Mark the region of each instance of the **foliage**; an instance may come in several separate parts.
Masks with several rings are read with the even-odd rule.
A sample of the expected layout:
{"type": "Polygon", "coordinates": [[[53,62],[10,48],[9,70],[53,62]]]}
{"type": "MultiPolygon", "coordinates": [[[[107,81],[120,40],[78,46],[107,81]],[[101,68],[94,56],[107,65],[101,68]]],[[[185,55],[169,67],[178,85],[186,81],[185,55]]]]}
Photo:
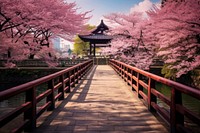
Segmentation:
{"type": "MultiPolygon", "coordinates": [[[[78,34],[74,39],[74,46],[73,53],[75,53],[77,55],[87,55],[88,51],[86,50],[88,50],[90,46],[89,47],[89,42],[85,42],[81,40],[78,36],[78,34]]],[[[92,30],[96,27],[91,25],[86,25],[85,28],[87,32],[91,32],[91,30],[92,30]]]]}
{"type": "Polygon", "coordinates": [[[194,86],[200,89],[200,69],[196,69],[191,72],[192,73],[191,76],[194,86]]]}
{"type": "Polygon", "coordinates": [[[8,60],[8,63],[17,60],[22,60],[28,58],[32,58],[36,57],[39,58],[43,58],[49,61],[55,58],[51,40],[55,37],[59,36],[67,39],[71,39],[73,35],[82,30],[82,26],[85,22],[87,13],[77,13],[76,3],[68,3],[61,0],[1,0],[0,3],[1,10],[0,11],[0,56],[1,60],[3,58],[8,60]]]}
{"type": "Polygon", "coordinates": [[[174,1],[170,0],[165,2],[161,8],[155,6],[153,9],[147,12],[148,16],[147,18],[142,17],[141,13],[134,12],[127,14],[114,13],[106,16],[106,17],[111,23],[113,25],[111,34],[115,36],[118,39],[114,39],[111,43],[111,48],[105,48],[104,53],[110,54],[126,62],[135,66],[143,69],[147,69],[151,63],[154,57],[158,57],[162,59],[166,65],[163,68],[163,73],[165,73],[167,78],[168,77],[172,78],[176,77],[177,78],[200,66],[200,7],[200,0],[194,0],[174,1]]]}
{"type": "Polygon", "coordinates": [[[87,55],[87,50],[88,50],[90,46],[89,47],[89,42],[85,42],[81,40],[77,35],[74,40],[74,46],[73,53],[77,55],[87,55]]]}
{"type": "Polygon", "coordinates": [[[156,11],[150,11],[149,13],[151,26],[149,26],[149,33],[147,34],[152,34],[154,38],[154,44],[157,44],[159,51],[157,55],[161,57],[168,67],[163,69],[169,69],[174,72],[175,77],[179,77],[200,66],[200,9],[200,0],[186,0],[182,2],[172,2],[174,1],[166,2],[161,9],[156,9],[156,11]]]}
{"type": "Polygon", "coordinates": [[[169,69],[169,65],[167,64],[165,64],[162,68],[161,72],[164,76],[165,74],[165,78],[172,78],[170,79],[175,80],[176,78],[176,74],[175,76],[176,72],[176,69],[169,69]]]}
{"type": "Polygon", "coordinates": [[[131,64],[139,68],[144,69],[149,69],[149,66],[152,62],[153,57],[154,59],[155,54],[155,50],[154,46],[148,43],[146,43],[146,41],[143,35],[143,30],[144,28],[142,24],[145,22],[145,19],[142,19],[143,14],[138,12],[131,12],[133,13],[125,14],[115,13],[105,16],[110,22],[115,27],[111,27],[111,34],[116,37],[115,38],[111,43],[111,47],[109,48],[104,49],[104,53],[110,54],[124,62],[131,64]]]}

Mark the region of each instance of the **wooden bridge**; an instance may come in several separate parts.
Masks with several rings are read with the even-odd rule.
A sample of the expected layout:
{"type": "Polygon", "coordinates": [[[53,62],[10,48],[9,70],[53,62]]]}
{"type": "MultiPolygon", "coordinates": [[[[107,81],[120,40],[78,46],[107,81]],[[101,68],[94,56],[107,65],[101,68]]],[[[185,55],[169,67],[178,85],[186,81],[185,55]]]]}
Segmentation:
{"type": "Polygon", "coordinates": [[[92,59],[79,64],[56,73],[39,79],[10,89],[5,91],[0,92],[0,101],[8,99],[22,93],[25,93],[24,103],[17,107],[11,110],[0,118],[0,122],[1,132],[6,132],[11,126],[15,127],[8,132],[34,132],[38,133],[43,132],[60,132],[65,132],[69,133],[74,132],[115,132],[135,132],[139,133],[148,132],[150,133],[169,132],[173,133],[178,132],[190,132],[190,127],[185,123],[185,119],[190,120],[194,126],[192,128],[199,130],[200,117],[182,104],[182,94],[189,95],[198,100],[200,100],[200,91],[195,89],[163,78],[149,73],[115,60],[110,60],[109,65],[95,66],[94,67],[92,59]],[[156,82],[167,85],[171,88],[171,94],[170,99],[155,89],[155,84],[156,82]],[[158,105],[158,100],[162,101],[169,107],[168,111],[158,105]],[[42,93],[37,95],[38,86],[42,85],[47,89],[42,93]],[[41,106],[40,100],[43,103],[41,106]]]}

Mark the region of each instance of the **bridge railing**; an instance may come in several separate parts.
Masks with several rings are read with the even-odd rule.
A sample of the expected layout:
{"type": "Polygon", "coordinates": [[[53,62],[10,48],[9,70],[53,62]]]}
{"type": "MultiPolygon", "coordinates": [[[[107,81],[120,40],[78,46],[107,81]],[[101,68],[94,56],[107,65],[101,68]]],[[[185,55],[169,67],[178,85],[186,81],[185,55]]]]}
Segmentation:
{"type": "MultiPolygon", "coordinates": [[[[13,61],[13,63],[15,63],[17,67],[48,67],[47,60],[45,61],[46,60],[36,59],[26,59],[28,60],[17,61],[13,61]]],[[[55,66],[58,67],[69,67],[75,65],[79,63],[81,63],[87,60],[88,59],[56,59],[58,60],[49,61],[58,65],[55,66]]],[[[4,67],[4,64],[8,61],[6,60],[0,60],[0,67],[4,67]]]]}
{"type": "Polygon", "coordinates": [[[190,132],[188,128],[187,129],[184,123],[184,118],[186,117],[199,126],[200,126],[200,118],[198,114],[185,107],[182,103],[182,94],[185,94],[190,96],[198,100],[199,102],[200,98],[200,90],[186,86],[181,84],[161,77],[150,73],[139,69],[135,67],[128,65],[119,61],[113,60],[109,60],[109,63],[114,69],[128,84],[132,86],[132,90],[137,92],[138,97],[144,99],[146,102],[148,106],[149,111],[159,113],[167,122],[170,126],[171,133],[184,132],[190,132]],[[165,85],[171,88],[171,98],[169,98],[160,92],[156,90],[155,83],[158,83],[157,82],[165,85]],[[167,105],[168,105],[170,111],[168,113],[166,110],[159,106],[157,101],[158,99],[165,103],[167,105]],[[145,90],[147,91],[145,94],[145,90]]]}
{"type": "Polygon", "coordinates": [[[8,99],[20,94],[25,93],[25,101],[19,106],[13,109],[8,113],[0,117],[0,128],[4,126],[13,120],[20,115],[23,115],[23,119],[24,119],[23,123],[16,128],[11,131],[12,132],[20,132],[24,130],[29,131],[35,128],[36,128],[36,124],[37,118],[43,114],[46,110],[53,110],[55,107],[55,102],[58,100],[63,100],[65,96],[64,93],[66,92],[70,93],[70,88],[75,86],[75,85],[82,76],[91,68],[93,64],[93,60],[89,60],[84,62],[63,70],[47,76],[41,78],[9,89],[4,91],[0,92],[0,102],[1,102],[8,99]],[[39,86],[44,84],[46,84],[46,88],[45,91],[40,94],[37,94],[38,85],[39,86]],[[42,100],[46,102],[41,106],[36,105],[42,100]]]}

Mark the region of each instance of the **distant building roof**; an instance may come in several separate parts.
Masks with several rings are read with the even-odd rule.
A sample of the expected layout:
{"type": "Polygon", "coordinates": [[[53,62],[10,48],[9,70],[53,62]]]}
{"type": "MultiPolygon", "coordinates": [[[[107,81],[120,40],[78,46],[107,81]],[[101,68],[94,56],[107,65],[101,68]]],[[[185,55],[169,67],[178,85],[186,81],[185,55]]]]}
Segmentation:
{"type": "Polygon", "coordinates": [[[113,38],[112,36],[104,34],[104,31],[109,30],[108,26],[104,24],[103,20],[101,20],[101,22],[97,27],[91,34],[87,35],[78,35],[80,39],[86,42],[90,42],[92,44],[106,44],[110,42],[113,38]]]}
{"type": "Polygon", "coordinates": [[[92,33],[95,34],[99,33],[99,32],[103,34],[104,31],[109,30],[108,26],[104,24],[103,20],[101,20],[101,22],[97,27],[92,33]]]}
{"type": "Polygon", "coordinates": [[[79,35],[79,36],[81,39],[82,40],[86,42],[90,42],[96,44],[104,44],[108,43],[112,40],[112,36],[110,36],[102,34],[92,34],[88,35],[79,35]]]}

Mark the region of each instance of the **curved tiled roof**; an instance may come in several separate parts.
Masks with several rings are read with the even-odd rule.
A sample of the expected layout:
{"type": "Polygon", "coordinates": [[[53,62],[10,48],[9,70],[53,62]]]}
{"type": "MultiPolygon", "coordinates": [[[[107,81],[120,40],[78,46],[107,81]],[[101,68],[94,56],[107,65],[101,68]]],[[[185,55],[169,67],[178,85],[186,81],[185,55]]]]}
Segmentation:
{"type": "Polygon", "coordinates": [[[101,20],[101,22],[97,27],[97,28],[91,33],[96,34],[100,32],[103,33],[104,31],[109,30],[108,26],[104,24],[103,20],[101,20]]]}
{"type": "Polygon", "coordinates": [[[88,35],[79,35],[80,39],[86,42],[88,42],[98,44],[103,44],[108,43],[112,40],[112,36],[107,35],[103,34],[92,34],[88,35]]]}
{"type": "Polygon", "coordinates": [[[109,30],[108,26],[103,23],[103,20],[101,20],[101,22],[97,27],[91,34],[87,35],[78,35],[80,39],[84,41],[85,42],[90,42],[92,44],[106,44],[110,42],[113,38],[112,36],[104,34],[104,31],[109,30]]]}

